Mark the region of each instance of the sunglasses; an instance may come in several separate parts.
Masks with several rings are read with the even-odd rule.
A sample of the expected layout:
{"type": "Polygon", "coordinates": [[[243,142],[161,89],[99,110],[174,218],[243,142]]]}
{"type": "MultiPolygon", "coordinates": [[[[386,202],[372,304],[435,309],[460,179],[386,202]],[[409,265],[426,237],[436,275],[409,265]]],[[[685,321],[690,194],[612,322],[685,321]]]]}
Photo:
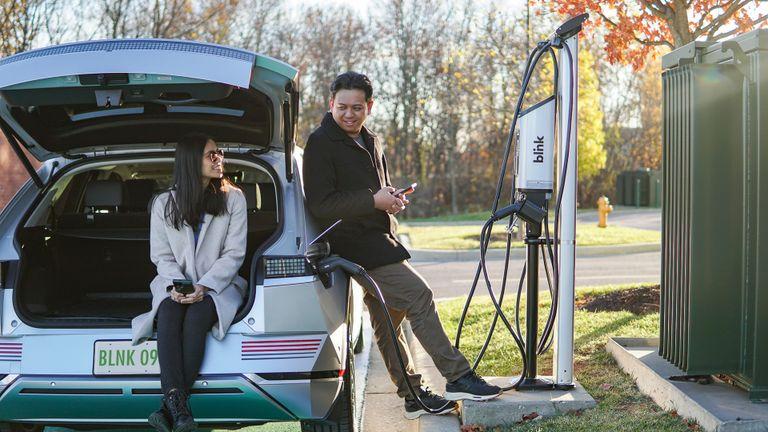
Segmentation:
{"type": "Polygon", "coordinates": [[[204,156],[210,160],[212,162],[216,162],[217,159],[224,159],[224,153],[223,149],[216,149],[218,150],[214,150],[206,152],[204,156]]]}

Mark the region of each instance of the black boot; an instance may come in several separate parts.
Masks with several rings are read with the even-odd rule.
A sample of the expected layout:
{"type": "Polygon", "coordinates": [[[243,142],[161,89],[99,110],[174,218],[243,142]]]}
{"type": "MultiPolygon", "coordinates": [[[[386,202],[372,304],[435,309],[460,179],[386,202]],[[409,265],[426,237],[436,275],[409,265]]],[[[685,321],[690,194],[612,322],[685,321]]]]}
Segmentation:
{"type": "Polygon", "coordinates": [[[164,399],[164,404],[172,419],[173,432],[190,432],[196,430],[198,426],[191,414],[188,404],[188,396],[186,392],[178,389],[171,389],[164,399]]]}
{"type": "Polygon", "coordinates": [[[161,403],[161,408],[151,414],[148,418],[148,423],[153,427],[159,432],[171,432],[171,425],[172,420],[170,414],[167,409],[163,400],[161,403]]]}

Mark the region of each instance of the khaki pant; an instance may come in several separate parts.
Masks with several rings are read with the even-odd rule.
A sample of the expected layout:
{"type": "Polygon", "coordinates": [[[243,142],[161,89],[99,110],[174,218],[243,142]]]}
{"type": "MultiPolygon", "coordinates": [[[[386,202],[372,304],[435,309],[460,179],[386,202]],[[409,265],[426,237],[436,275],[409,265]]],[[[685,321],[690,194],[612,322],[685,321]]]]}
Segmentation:
{"type": "MultiPolygon", "coordinates": [[[[470,371],[470,365],[464,356],[452,345],[443,328],[434,304],[432,292],[426,282],[406,260],[376,268],[367,272],[378,285],[384,297],[397,334],[397,344],[403,354],[409,380],[415,388],[422,384],[421,375],[416,373],[413,362],[401,324],[404,319],[408,319],[414,334],[446,380],[453,381],[470,371]]],[[[405,397],[410,395],[398,361],[395,349],[382,307],[376,297],[372,287],[362,278],[355,277],[356,281],[365,288],[366,294],[364,300],[369,310],[376,341],[392,381],[397,387],[399,397],[405,397]]]]}

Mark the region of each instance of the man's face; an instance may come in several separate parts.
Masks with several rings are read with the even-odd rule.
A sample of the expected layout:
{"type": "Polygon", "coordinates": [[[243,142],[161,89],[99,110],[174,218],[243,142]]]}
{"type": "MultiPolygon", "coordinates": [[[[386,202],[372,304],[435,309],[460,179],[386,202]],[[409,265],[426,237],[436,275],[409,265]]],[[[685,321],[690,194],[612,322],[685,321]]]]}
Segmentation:
{"type": "Polygon", "coordinates": [[[330,101],[330,110],[335,121],[349,136],[355,137],[359,135],[365,121],[370,112],[371,108],[373,104],[373,100],[365,101],[365,91],[357,89],[345,89],[338,91],[330,101]]]}

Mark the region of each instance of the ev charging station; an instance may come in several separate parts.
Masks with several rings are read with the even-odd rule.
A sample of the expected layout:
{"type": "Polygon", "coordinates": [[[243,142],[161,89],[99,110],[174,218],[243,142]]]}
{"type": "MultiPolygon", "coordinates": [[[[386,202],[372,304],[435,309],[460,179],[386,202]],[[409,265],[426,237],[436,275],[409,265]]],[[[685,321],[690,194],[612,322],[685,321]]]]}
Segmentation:
{"type": "MultiPolygon", "coordinates": [[[[578,97],[578,35],[588,15],[582,14],[563,23],[549,39],[538,43],[528,57],[523,80],[505,148],[490,217],[483,227],[480,236],[480,258],[458,327],[455,346],[460,349],[461,332],[481,275],[496,311],[483,346],[472,367],[476,369],[489,345],[497,324],[500,319],[515,341],[523,360],[523,372],[502,391],[570,390],[574,388],[573,369],[575,234],[578,148],[577,141],[578,97]],[[519,307],[515,308],[514,324],[505,314],[502,307],[507,281],[512,229],[522,221],[526,223],[526,261],[515,298],[520,305],[523,281],[527,279],[526,332],[522,333],[519,323],[519,307]],[[507,255],[498,299],[484,262],[494,222],[507,220],[507,255]],[[523,111],[522,105],[532,74],[543,55],[549,55],[556,66],[554,70],[555,94],[523,111]],[[553,303],[540,339],[538,336],[538,270],[542,256],[553,303]],[[537,357],[549,349],[555,340],[555,350],[552,380],[537,375],[537,357]],[[513,146],[516,171],[513,192],[508,205],[499,208],[513,146]],[[549,231],[549,201],[554,195],[554,233],[549,231]],[[557,178],[555,178],[555,149],[558,153],[557,178]]],[[[382,305],[387,305],[378,286],[362,267],[337,256],[329,256],[327,249],[309,260],[319,274],[328,274],[338,269],[365,279],[382,305]]],[[[410,381],[406,380],[413,398],[427,412],[440,412],[425,406],[418,397],[410,381]]],[[[392,338],[396,339],[395,328],[389,316],[387,322],[392,338]]],[[[397,349],[401,370],[406,373],[402,354],[397,349]]]]}
{"type": "Polygon", "coordinates": [[[573,367],[575,233],[578,146],[577,141],[578,97],[578,35],[588,15],[582,14],[563,23],[548,40],[540,42],[529,55],[500,171],[492,213],[481,234],[481,257],[459,326],[455,346],[460,347],[461,331],[481,274],[496,311],[485,343],[473,365],[477,367],[488,346],[498,319],[502,321],[515,341],[523,359],[523,372],[505,390],[569,390],[574,387],[573,367]],[[524,335],[519,327],[519,306],[515,306],[515,326],[506,317],[501,306],[506,289],[511,229],[521,221],[525,221],[526,262],[517,292],[517,301],[519,305],[524,279],[527,283],[526,306],[526,330],[524,335]],[[493,223],[508,218],[507,258],[498,299],[491,284],[485,264],[485,256],[493,223]],[[548,54],[555,63],[555,94],[524,110],[521,106],[532,74],[541,57],[548,54]],[[553,302],[540,340],[538,336],[538,283],[540,250],[553,302]],[[499,209],[500,196],[507,173],[507,162],[516,135],[518,137],[515,152],[514,189],[509,205],[499,209]],[[553,334],[556,339],[552,381],[537,375],[537,358],[551,347],[553,334]],[[556,196],[554,203],[554,234],[549,232],[549,204],[554,192],[556,196]],[[555,179],[555,150],[558,154],[557,179],[555,179]]]}

